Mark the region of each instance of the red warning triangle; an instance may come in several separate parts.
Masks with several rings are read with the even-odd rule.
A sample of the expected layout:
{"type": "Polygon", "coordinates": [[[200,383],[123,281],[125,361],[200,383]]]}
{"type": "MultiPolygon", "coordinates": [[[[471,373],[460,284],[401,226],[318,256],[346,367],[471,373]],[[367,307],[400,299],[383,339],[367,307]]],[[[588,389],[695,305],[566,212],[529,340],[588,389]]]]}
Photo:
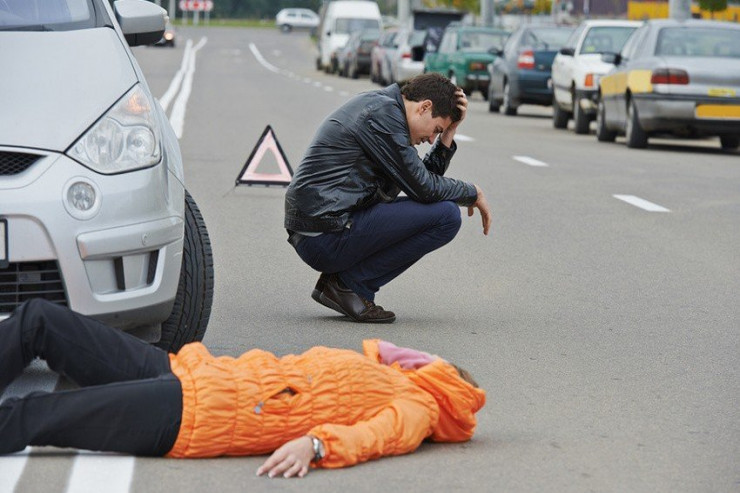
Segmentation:
{"type": "Polygon", "coordinates": [[[250,155],[236,180],[236,185],[245,184],[249,185],[258,184],[268,186],[274,184],[288,186],[292,178],[293,172],[290,166],[283,150],[276,138],[273,129],[268,124],[250,155]],[[268,149],[273,154],[281,173],[259,173],[255,171],[268,149]]]}

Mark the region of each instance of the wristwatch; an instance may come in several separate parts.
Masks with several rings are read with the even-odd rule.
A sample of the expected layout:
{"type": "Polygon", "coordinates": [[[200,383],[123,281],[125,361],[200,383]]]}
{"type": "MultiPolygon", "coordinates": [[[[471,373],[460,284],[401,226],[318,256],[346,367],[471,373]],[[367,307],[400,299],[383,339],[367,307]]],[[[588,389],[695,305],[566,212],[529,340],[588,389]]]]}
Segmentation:
{"type": "Polygon", "coordinates": [[[314,436],[310,435],[308,436],[311,438],[313,451],[313,457],[312,462],[317,462],[323,459],[325,454],[323,443],[320,439],[314,436]]]}

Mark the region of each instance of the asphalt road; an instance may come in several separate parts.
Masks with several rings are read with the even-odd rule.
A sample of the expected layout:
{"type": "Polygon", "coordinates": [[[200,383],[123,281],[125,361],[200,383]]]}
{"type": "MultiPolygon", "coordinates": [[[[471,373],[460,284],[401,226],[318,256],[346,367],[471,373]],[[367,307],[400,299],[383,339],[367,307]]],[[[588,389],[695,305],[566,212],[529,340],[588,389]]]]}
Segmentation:
{"type": "MultiPolygon", "coordinates": [[[[187,38],[198,48],[181,141],[188,187],[203,212],[212,239],[216,265],[216,287],[212,317],[204,342],[217,354],[238,354],[255,346],[281,354],[300,352],[314,344],[360,349],[362,339],[376,337],[437,353],[469,369],[489,395],[475,438],[466,444],[423,444],[416,453],[336,471],[314,471],[302,480],[270,480],[253,476],[263,458],[230,458],[190,461],[134,459],[45,448],[33,449],[18,476],[16,492],[101,491],[93,483],[98,476],[109,483],[106,491],[159,492],[328,491],[623,492],[740,492],[740,253],[740,153],[721,153],[718,140],[657,140],[647,150],[629,150],[619,138],[616,144],[597,143],[596,138],[552,129],[550,108],[522,107],[518,118],[490,114],[479,93],[472,97],[470,109],[449,174],[481,185],[495,213],[491,236],[483,237],[479,217],[465,218],[459,235],[449,246],[431,254],[379,293],[376,302],[398,313],[395,325],[377,327],[354,324],[315,303],[309,295],[317,276],[291,250],[282,227],[284,187],[234,186],[234,181],[266,125],[270,124],[294,169],[323,117],[358,92],[375,88],[367,79],[347,80],[315,71],[313,46],[306,33],[281,34],[272,30],[180,28],[177,48],[138,48],[134,50],[155,96],[164,96],[182,62],[187,38]],[[652,213],[614,196],[633,195],[668,210],[652,213]]],[[[25,386],[52,377],[37,367],[24,378],[25,386]]],[[[16,458],[0,458],[0,470],[10,471],[16,458]]],[[[268,171],[275,164],[266,158],[259,171],[268,171]]]]}

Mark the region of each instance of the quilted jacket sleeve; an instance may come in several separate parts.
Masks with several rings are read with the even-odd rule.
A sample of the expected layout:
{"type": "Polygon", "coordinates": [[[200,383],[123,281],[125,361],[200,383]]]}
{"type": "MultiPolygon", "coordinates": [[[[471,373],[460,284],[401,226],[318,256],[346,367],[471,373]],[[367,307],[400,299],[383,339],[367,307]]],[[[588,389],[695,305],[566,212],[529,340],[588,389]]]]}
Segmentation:
{"type": "Polygon", "coordinates": [[[400,398],[395,400],[388,406],[370,419],[348,426],[342,425],[326,424],[315,427],[308,433],[321,439],[325,447],[325,457],[318,465],[324,468],[337,468],[352,465],[388,455],[399,455],[414,451],[431,432],[432,427],[438,417],[438,410],[419,401],[400,398]]]}

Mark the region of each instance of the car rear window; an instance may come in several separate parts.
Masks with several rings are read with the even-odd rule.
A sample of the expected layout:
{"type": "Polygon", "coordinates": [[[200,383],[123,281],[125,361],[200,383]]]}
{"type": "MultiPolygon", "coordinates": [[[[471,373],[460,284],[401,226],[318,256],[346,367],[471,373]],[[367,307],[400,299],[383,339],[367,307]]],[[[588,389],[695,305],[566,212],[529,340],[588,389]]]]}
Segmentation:
{"type": "Polygon", "coordinates": [[[572,28],[538,28],[529,31],[524,38],[524,44],[538,50],[558,50],[561,46],[565,44],[573,30],[572,28]]]}
{"type": "Polygon", "coordinates": [[[0,0],[0,31],[60,31],[82,29],[96,27],[98,22],[95,10],[91,0],[0,0]]]}
{"type": "Polygon", "coordinates": [[[486,51],[492,48],[500,49],[506,40],[508,35],[504,33],[474,32],[463,32],[461,35],[460,44],[462,51],[486,51]]]}
{"type": "Polygon", "coordinates": [[[623,27],[593,27],[587,34],[580,48],[580,53],[585,54],[592,53],[596,54],[601,53],[619,53],[629,37],[637,27],[631,27],[625,26],[623,27]]]}
{"type": "Polygon", "coordinates": [[[336,18],[335,31],[338,33],[348,34],[357,31],[372,29],[380,30],[380,26],[378,20],[372,19],[350,18],[336,18]]]}
{"type": "Polygon", "coordinates": [[[712,28],[686,27],[665,27],[659,32],[655,54],[666,56],[722,57],[731,58],[740,58],[740,29],[712,28]]]}

